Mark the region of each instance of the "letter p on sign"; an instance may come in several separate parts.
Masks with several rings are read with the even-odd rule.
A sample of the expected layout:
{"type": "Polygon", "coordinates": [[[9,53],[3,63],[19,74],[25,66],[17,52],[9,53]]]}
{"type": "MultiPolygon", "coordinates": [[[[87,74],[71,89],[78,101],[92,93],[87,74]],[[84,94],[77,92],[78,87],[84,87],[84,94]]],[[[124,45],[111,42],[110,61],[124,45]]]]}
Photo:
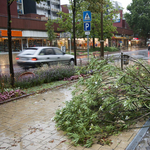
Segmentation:
{"type": "Polygon", "coordinates": [[[91,31],[91,23],[89,22],[84,22],[84,31],[91,31]]]}

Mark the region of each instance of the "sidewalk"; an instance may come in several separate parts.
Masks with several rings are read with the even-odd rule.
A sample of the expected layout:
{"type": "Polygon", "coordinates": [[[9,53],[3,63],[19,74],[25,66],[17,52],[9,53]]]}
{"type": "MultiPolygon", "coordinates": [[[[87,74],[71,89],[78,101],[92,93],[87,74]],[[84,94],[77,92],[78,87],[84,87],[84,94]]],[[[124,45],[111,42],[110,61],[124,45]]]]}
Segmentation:
{"type": "MultiPolygon", "coordinates": [[[[90,148],[80,147],[82,146],[75,147],[70,144],[71,142],[67,137],[63,131],[57,131],[53,118],[55,115],[56,110],[61,108],[65,105],[63,102],[71,100],[72,96],[71,97],[71,92],[74,88],[72,85],[68,86],[41,94],[32,96],[0,105],[0,149],[3,150],[61,150],[125,150],[125,149],[135,136],[139,130],[139,128],[125,131],[116,136],[108,137],[112,140],[113,144],[109,146],[105,145],[105,146],[100,145],[96,143],[90,148]]],[[[136,127],[140,127],[146,122],[137,122],[136,127]]]]}

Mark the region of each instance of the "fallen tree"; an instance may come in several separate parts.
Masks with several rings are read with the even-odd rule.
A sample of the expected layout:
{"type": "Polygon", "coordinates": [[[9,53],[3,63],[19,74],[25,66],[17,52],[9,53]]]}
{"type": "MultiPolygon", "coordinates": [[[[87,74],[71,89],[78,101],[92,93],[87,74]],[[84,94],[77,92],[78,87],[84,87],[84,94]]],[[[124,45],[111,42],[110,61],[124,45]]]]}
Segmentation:
{"type": "Polygon", "coordinates": [[[86,70],[91,73],[91,77],[87,79],[81,77],[76,85],[75,84],[76,88],[73,92],[73,98],[71,101],[67,102],[65,108],[59,109],[56,113],[55,120],[57,124],[58,129],[64,130],[71,139],[74,145],[80,144],[86,147],[90,147],[96,139],[100,144],[110,144],[111,142],[104,139],[111,135],[128,128],[131,124],[136,123],[139,119],[148,117],[150,114],[149,110],[150,108],[150,67],[147,62],[138,60],[132,59],[132,65],[127,66],[123,71],[112,63],[110,59],[106,59],[100,61],[96,59],[92,59],[87,67],[83,67],[81,71],[86,70]]]}

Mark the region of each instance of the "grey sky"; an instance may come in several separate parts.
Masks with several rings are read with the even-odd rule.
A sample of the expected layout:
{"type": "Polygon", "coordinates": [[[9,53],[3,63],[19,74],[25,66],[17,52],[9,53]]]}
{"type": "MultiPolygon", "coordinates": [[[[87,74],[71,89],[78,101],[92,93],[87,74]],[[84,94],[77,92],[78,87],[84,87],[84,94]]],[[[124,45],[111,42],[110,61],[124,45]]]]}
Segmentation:
{"type": "MultiPolygon", "coordinates": [[[[132,1],[133,0],[115,0],[113,1],[117,1],[121,3],[123,8],[124,8],[124,12],[126,12],[126,8],[128,4],[129,5],[132,1]]],[[[61,0],[61,5],[64,4],[69,4],[69,0],[61,0]]]]}

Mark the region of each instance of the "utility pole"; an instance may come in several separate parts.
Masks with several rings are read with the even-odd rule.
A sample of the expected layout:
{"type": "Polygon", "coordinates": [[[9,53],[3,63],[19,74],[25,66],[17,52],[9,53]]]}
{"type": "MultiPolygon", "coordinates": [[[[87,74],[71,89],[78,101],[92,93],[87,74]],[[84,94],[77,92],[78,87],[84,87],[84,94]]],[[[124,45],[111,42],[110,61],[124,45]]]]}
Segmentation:
{"type": "Polygon", "coordinates": [[[101,18],[101,50],[100,57],[103,57],[104,59],[104,46],[103,33],[103,3],[102,5],[101,18]]]}

